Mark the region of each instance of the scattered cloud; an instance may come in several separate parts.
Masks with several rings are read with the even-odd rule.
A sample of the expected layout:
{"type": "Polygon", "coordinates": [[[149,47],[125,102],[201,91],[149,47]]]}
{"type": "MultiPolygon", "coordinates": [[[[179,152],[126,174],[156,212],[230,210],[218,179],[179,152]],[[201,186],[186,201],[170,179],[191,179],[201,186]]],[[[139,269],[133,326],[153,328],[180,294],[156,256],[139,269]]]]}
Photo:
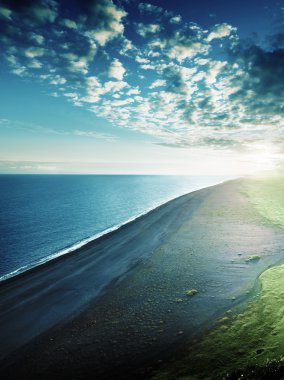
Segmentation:
{"type": "Polygon", "coordinates": [[[162,87],[166,85],[166,81],[161,79],[158,79],[154,81],[149,87],[151,89],[157,88],[158,87],[162,87]]]}
{"type": "MultiPolygon", "coordinates": [[[[15,130],[15,129],[28,131],[34,133],[52,134],[62,136],[78,136],[84,138],[90,138],[98,140],[113,141],[117,140],[116,136],[106,133],[101,133],[93,130],[89,131],[85,130],[63,130],[44,127],[36,124],[30,123],[26,123],[18,121],[19,120],[0,119],[0,129],[2,128],[7,129],[11,129],[15,130]]],[[[72,97],[74,94],[68,94],[72,97]]]]}
{"type": "Polygon", "coordinates": [[[214,27],[209,34],[207,38],[207,41],[210,42],[215,39],[221,39],[227,37],[229,37],[231,34],[235,29],[231,25],[224,23],[222,24],[218,24],[214,26],[214,27]]]}
{"type": "Polygon", "coordinates": [[[173,24],[177,24],[181,23],[182,19],[180,15],[176,15],[178,16],[175,16],[170,19],[170,23],[173,24]]]}
{"type": "Polygon", "coordinates": [[[9,9],[4,7],[0,7],[0,18],[2,18],[10,20],[12,19],[12,11],[9,9]]]}
{"type": "Polygon", "coordinates": [[[60,21],[60,23],[61,25],[67,28],[72,29],[77,29],[78,27],[75,21],[70,19],[64,18],[60,21]]]}
{"type": "Polygon", "coordinates": [[[43,57],[42,56],[44,55],[45,51],[45,49],[37,47],[29,47],[24,51],[24,55],[29,58],[43,57]]]}
{"type": "Polygon", "coordinates": [[[108,73],[110,78],[114,78],[121,81],[123,78],[126,71],[122,64],[118,59],[114,59],[111,63],[109,68],[109,72],[108,73]]]}
{"type": "Polygon", "coordinates": [[[31,42],[35,42],[38,45],[42,45],[44,42],[44,37],[41,35],[37,34],[33,32],[32,31],[29,35],[29,37],[31,41],[31,42]]]}
{"type": "MultiPolygon", "coordinates": [[[[76,16],[65,12],[60,2],[53,0],[15,2],[4,0],[0,8],[1,28],[0,40],[2,48],[0,53],[2,60],[13,74],[43,83],[52,96],[62,97],[76,106],[84,107],[97,115],[106,119],[118,128],[127,128],[156,137],[157,141],[168,146],[189,147],[203,145],[221,149],[233,148],[240,149],[251,144],[267,141],[277,145],[283,138],[284,128],[283,113],[284,85],[282,80],[284,73],[283,33],[279,33],[269,37],[265,45],[244,44],[238,36],[238,30],[232,25],[225,23],[214,25],[208,30],[196,24],[183,21],[181,17],[149,3],[139,3],[139,20],[134,24],[122,6],[110,0],[90,0],[76,3],[78,8],[76,16]]],[[[109,138],[105,135],[90,131],[72,131],[75,136],[101,138],[109,138]]]]}
{"type": "Polygon", "coordinates": [[[190,39],[188,40],[180,40],[179,42],[178,38],[175,42],[171,41],[172,46],[169,51],[169,56],[170,58],[178,60],[180,62],[184,61],[186,59],[191,59],[201,53],[205,54],[207,53],[209,48],[208,45],[201,43],[203,42],[195,41],[190,39]]]}
{"type": "Polygon", "coordinates": [[[138,23],[137,26],[137,32],[140,36],[145,37],[150,34],[154,34],[160,31],[161,30],[161,26],[157,24],[148,24],[138,23]]]}
{"type": "Polygon", "coordinates": [[[99,45],[104,46],[109,41],[120,35],[124,32],[123,18],[126,16],[126,12],[121,8],[117,6],[110,0],[100,0],[98,1],[87,1],[87,13],[83,16],[85,16],[83,23],[88,29],[85,33],[86,36],[90,38],[90,40],[98,43],[99,45]]]}
{"type": "Polygon", "coordinates": [[[162,8],[158,6],[153,5],[149,3],[139,3],[139,5],[138,7],[141,13],[150,13],[159,14],[163,13],[163,8],[162,8]]]}
{"type": "Polygon", "coordinates": [[[2,0],[4,7],[0,7],[0,14],[4,14],[7,18],[11,19],[12,13],[16,18],[20,13],[22,17],[21,23],[25,24],[38,25],[43,25],[47,23],[53,23],[56,19],[58,15],[58,3],[54,0],[40,0],[36,2],[28,1],[18,1],[2,0]]]}

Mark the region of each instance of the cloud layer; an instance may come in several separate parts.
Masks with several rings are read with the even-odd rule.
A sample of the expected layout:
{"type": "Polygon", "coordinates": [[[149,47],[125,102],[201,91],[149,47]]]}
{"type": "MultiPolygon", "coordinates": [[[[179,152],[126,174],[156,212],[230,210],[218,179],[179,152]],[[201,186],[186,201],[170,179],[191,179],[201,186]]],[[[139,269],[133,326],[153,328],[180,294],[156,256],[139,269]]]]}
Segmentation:
{"type": "Polygon", "coordinates": [[[149,3],[139,3],[139,19],[132,21],[132,15],[111,0],[75,2],[73,10],[54,0],[25,1],[19,2],[6,0],[0,7],[0,34],[2,63],[15,75],[41,81],[52,96],[63,96],[77,107],[83,107],[108,120],[115,126],[135,130],[157,137],[161,144],[184,147],[208,145],[219,148],[234,147],[238,148],[265,141],[281,144],[284,130],[283,112],[284,106],[284,34],[271,35],[265,45],[244,44],[239,38],[237,28],[226,23],[216,24],[208,31],[195,23],[184,22],[181,16],[149,3]]]}

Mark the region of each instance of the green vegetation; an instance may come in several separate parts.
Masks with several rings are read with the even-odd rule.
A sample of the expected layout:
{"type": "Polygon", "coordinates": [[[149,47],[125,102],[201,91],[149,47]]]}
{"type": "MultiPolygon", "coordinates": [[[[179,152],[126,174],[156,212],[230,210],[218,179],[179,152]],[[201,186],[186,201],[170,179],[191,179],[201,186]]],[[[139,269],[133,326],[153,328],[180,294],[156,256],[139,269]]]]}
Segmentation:
{"type": "Polygon", "coordinates": [[[190,349],[182,359],[174,363],[155,376],[155,379],[217,379],[228,378],[235,379],[240,378],[242,373],[250,374],[250,378],[262,378],[260,374],[268,374],[272,371],[283,372],[283,366],[282,357],[284,353],[284,264],[267,270],[260,277],[261,292],[250,302],[245,310],[238,314],[228,312],[223,318],[219,319],[217,327],[206,335],[199,341],[192,345],[190,349]]]}
{"type": "MultiPolygon", "coordinates": [[[[275,379],[284,378],[284,264],[268,269],[259,276],[260,291],[250,301],[227,312],[216,322],[215,328],[207,333],[200,339],[190,344],[188,349],[183,351],[179,358],[166,366],[155,375],[154,380],[177,379],[183,380],[212,379],[275,379]]],[[[284,178],[278,177],[268,177],[243,182],[240,192],[246,195],[264,222],[284,229],[284,178]]],[[[260,261],[260,256],[255,255],[244,258],[245,262],[251,263],[260,261]]],[[[191,289],[185,293],[191,297],[191,289]]]]}
{"type": "Polygon", "coordinates": [[[257,210],[265,219],[274,224],[284,229],[284,177],[276,177],[271,177],[250,181],[248,185],[245,185],[244,192],[249,198],[257,210]]]}
{"type": "Polygon", "coordinates": [[[250,262],[254,262],[259,261],[261,257],[257,255],[252,255],[254,256],[250,256],[244,260],[249,263],[250,262]]]}
{"type": "Polygon", "coordinates": [[[177,303],[181,303],[185,301],[184,300],[180,298],[178,298],[175,300],[177,303]]]}
{"type": "Polygon", "coordinates": [[[191,290],[187,290],[186,293],[187,296],[193,296],[197,294],[199,292],[195,289],[189,289],[191,290]]]}

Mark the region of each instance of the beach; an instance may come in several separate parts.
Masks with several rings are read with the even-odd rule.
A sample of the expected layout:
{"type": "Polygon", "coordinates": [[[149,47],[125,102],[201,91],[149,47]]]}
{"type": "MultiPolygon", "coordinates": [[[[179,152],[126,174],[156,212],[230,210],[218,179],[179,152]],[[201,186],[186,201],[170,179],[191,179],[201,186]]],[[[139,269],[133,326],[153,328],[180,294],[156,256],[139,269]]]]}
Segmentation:
{"type": "Polygon", "coordinates": [[[278,263],[284,258],[284,232],[280,222],[271,222],[271,215],[264,215],[260,206],[251,200],[259,198],[249,189],[257,187],[253,179],[238,179],[190,193],[169,202],[112,232],[71,253],[0,283],[0,335],[1,379],[55,379],[113,379],[150,378],[168,363],[176,359],[176,353],[191,345],[214,326],[215,322],[229,310],[250,300],[254,295],[258,277],[269,267],[278,263]]]}

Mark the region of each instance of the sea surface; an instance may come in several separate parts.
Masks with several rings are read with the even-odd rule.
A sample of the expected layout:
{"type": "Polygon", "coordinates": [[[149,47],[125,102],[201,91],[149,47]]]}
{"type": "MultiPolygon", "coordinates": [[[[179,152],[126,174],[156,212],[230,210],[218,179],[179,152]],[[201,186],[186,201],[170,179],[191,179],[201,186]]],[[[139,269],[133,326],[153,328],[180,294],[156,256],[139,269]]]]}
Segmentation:
{"type": "Polygon", "coordinates": [[[0,175],[0,280],[16,274],[60,255],[66,254],[94,239],[120,226],[146,212],[170,200],[186,193],[222,182],[229,178],[222,176],[176,176],[128,175],[0,175]]]}

